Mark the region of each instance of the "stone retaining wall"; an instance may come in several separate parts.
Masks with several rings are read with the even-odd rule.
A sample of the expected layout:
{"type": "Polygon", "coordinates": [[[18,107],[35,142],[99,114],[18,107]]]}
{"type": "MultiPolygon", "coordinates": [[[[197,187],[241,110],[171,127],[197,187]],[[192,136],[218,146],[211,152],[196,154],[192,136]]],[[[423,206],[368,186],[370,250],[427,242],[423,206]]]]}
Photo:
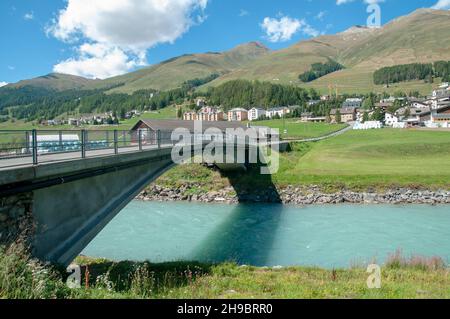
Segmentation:
{"type": "Polygon", "coordinates": [[[16,239],[20,236],[28,237],[26,235],[33,231],[32,212],[32,205],[33,201],[32,197],[32,193],[25,193],[4,198],[0,198],[0,243],[3,244],[16,239]]]}
{"type": "Polygon", "coordinates": [[[343,203],[366,204],[450,204],[450,190],[439,190],[435,191],[427,190],[418,190],[403,188],[392,189],[382,192],[370,191],[372,192],[356,192],[345,190],[333,193],[323,192],[320,187],[316,186],[306,187],[296,187],[290,186],[279,190],[271,189],[252,191],[240,191],[239,197],[231,186],[218,191],[214,191],[191,195],[193,191],[193,185],[186,185],[179,188],[172,189],[163,187],[156,185],[152,185],[145,191],[140,194],[136,199],[147,201],[186,201],[210,203],[267,202],[281,202],[285,204],[310,205],[313,204],[339,204],[343,203]]]}

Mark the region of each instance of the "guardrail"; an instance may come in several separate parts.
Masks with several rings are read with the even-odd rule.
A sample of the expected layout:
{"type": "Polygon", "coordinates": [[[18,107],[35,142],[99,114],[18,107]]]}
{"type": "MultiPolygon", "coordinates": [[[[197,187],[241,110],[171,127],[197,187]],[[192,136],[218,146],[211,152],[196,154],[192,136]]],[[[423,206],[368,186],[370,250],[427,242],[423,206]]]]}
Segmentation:
{"type": "MultiPolygon", "coordinates": [[[[0,130],[0,168],[4,168],[29,165],[36,165],[43,163],[81,159],[91,157],[112,155],[127,152],[137,152],[152,148],[160,148],[164,146],[172,146],[179,142],[172,140],[172,131],[155,131],[147,129],[142,129],[134,131],[110,130],[83,130],[0,130]]],[[[260,144],[259,138],[254,141],[248,138],[242,139],[235,136],[222,135],[222,136],[198,134],[185,141],[186,145],[192,145],[218,139],[222,139],[225,143],[246,144],[260,144]]]]}
{"type": "Polygon", "coordinates": [[[149,147],[160,147],[165,144],[171,144],[171,132],[144,130],[133,131],[105,130],[0,130],[0,167],[30,164],[36,165],[42,162],[46,162],[59,159],[54,156],[59,154],[63,159],[86,158],[87,156],[117,154],[122,150],[141,151],[149,147]]]}

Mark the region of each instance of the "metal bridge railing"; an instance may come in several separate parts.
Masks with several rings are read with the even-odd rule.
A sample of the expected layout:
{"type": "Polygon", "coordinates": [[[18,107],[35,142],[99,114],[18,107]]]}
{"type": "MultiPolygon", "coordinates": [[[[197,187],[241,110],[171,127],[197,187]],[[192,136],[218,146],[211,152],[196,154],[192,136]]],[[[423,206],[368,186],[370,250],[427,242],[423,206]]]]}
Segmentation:
{"type": "MultiPolygon", "coordinates": [[[[134,131],[112,130],[0,130],[0,168],[28,165],[35,165],[42,163],[61,161],[91,157],[119,154],[119,153],[141,151],[152,148],[158,148],[175,145],[178,141],[172,141],[172,131],[156,131],[145,129],[134,131]]],[[[249,139],[240,139],[226,135],[210,136],[200,134],[191,136],[191,140],[185,142],[191,145],[219,139],[227,143],[232,140],[236,143],[256,144],[260,141],[249,141],[249,139]]]]}
{"type": "Polygon", "coordinates": [[[164,145],[171,144],[171,132],[155,131],[142,129],[137,131],[115,130],[0,130],[0,168],[5,167],[27,165],[31,164],[36,165],[40,163],[114,154],[131,151],[141,151],[153,147],[160,147],[164,145]]]}

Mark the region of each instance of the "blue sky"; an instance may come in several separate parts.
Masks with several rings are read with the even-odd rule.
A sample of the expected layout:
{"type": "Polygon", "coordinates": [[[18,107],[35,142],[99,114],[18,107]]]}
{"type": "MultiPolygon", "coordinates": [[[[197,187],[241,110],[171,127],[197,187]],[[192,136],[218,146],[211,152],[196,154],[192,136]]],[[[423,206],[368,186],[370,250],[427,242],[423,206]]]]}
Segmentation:
{"type": "Polygon", "coordinates": [[[259,41],[272,49],[279,49],[318,34],[334,34],[355,25],[365,25],[369,14],[365,11],[370,3],[380,3],[382,25],[396,17],[407,14],[418,8],[437,7],[450,10],[450,0],[244,0],[47,0],[1,0],[0,5],[0,83],[11,83],[19,80],[43,75],[55,71],[80,75],[93,78],[103,78],[123,73],[182,54],[227,50],[239,44],[251,41],[259,41]]]}

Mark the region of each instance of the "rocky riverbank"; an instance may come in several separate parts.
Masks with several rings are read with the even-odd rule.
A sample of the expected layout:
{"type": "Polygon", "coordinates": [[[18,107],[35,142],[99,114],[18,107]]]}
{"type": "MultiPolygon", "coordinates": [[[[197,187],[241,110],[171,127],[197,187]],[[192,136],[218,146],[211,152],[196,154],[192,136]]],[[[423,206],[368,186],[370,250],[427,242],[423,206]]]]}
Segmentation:
{"type": "Polygon", "coordinates": [[[332,193],[324,192],[319,186],[301,187],[295,187],[291,186],[277,190],[273,188],[255,191],[239,190],[238,195],[232,187],[227,187],[217,191],[200,192],[195,185],[187,185],[176,188],[167,188],[156,185],[152,185],[145,191],[140,194],[136,199],[146,201],[185,201],[211,203],[265,202],[270,203],[279,202],[285,204],[310,205],[317,204],[339,204],[343,203],[364,204],[450,204],[450,190],[419,190],[404,188],[400,188],[392,189],[381,192],[374,191],[362,192],[357,192],[346,190],[332,193]]]}

